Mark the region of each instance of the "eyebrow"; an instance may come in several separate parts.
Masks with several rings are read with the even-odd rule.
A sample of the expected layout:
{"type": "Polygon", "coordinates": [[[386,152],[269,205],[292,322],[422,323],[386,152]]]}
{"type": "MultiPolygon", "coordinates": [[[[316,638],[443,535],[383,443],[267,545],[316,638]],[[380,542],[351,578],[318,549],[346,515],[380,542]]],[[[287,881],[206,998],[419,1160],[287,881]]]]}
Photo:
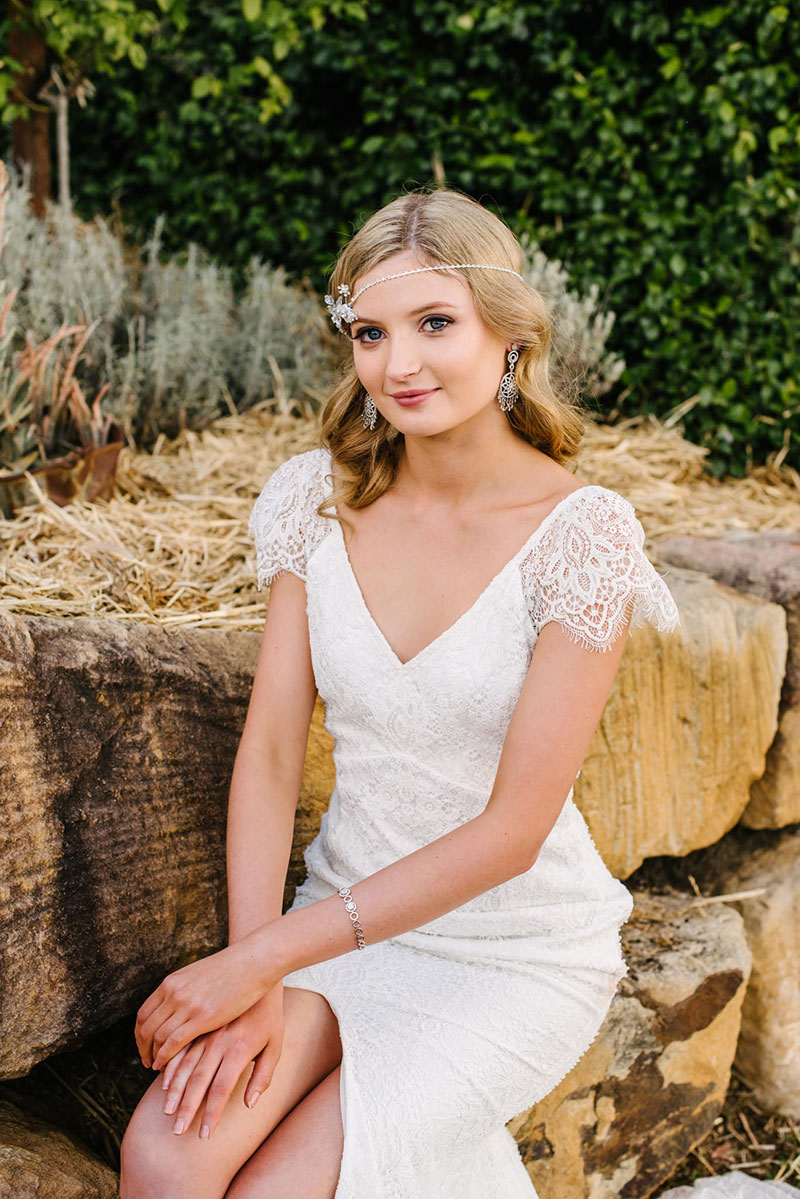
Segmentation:
{"type": "MultiPolygon", "coordinates": [[[[458,305],[450,302],[442,301],[432,301],[408,313],[412,317],[417,316],[432,308],[442,308],[457,309],[458,305]]],[[[352,322],[353,325],[360,323],[380,324],[380,322],[372,318],[358,317],[357,320],[352,322]]]]}

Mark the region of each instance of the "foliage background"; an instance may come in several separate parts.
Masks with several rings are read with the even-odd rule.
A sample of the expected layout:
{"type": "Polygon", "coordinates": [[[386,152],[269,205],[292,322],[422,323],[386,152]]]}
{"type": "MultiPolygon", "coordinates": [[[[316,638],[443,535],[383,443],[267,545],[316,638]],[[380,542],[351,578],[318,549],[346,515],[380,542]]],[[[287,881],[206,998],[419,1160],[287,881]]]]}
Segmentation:
{"type": "Polygon", "coordinates": [[[322,26],[306,21],[277,65],[286,90],[284,108],[263,120],[255,83],[236,75],[237,64],[274,60],[274,35],[246,20],[239,0],[195,0],[182,30],[162,20],[143,72],[123,60],[111,76],[98,77],[94,104],[72,113],[73,197],[83,215],[108,211],[110,195],[132,237],[144,238],[160,213],[165,213],[164,248],[175,252],[192,239],[238,270],[255,254],[309,279],[320,294],[338,248],[368,214],[403,190],[438,182],[468,191],[566,265],[574,288],[596,286],[618,317],[608,347],[625,356],[627,370],[601,403],[602,416],[681,410],[685,434],[708,447],[711,472],[737,474],[770,455],[796,463],[800,418],[797,372],[800,122],[796,104],[800,8],[754,0],[715,4],[659,0],[466,3],[462,0],[375,0],[364,7],[342,4],[322,26]]]}

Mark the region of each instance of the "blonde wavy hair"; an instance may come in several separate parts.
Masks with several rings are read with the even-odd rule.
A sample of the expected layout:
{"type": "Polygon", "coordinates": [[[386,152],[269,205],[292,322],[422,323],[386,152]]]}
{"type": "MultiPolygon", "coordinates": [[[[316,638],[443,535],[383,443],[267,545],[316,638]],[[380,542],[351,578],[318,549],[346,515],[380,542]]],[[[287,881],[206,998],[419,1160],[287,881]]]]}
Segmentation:
{"type": "MultiPolygon", "coordinates": [[[[338,296],[338,286],[345,282],[353,293],[355,281],[390,256],[412,250],[426,266],[471,262],[505,266],[522,273],[524,258],[519,241],[504,222],[471,197],[450,189],[418,190],[403,194],[372,214],[340,252],[330,278],[329,293],[338,296]]],[[[494,333],[521,346],[515,373],[520,395],[513,407],[505,414],[515,434],[562,465],[576,452],[586,427],[577,393],[554,383],[549,369],[553,343],[553,323],[542,294],[521,279],[503,272],[464,269],[458,272],[469,284],[479,316],[494,333]]],[[[362,414],[366,392],[356,373],[351,347],[346,347],[343,364],[321,416],[320,443],[330,451],[338,473],[332,491],[318,509],[318,514],[351,524],[327,509],[342,502],[356,510],[370,505],[392,485],[403,453],[404,436],[378,411],[374,430],[363,427],[362,414]]]]}

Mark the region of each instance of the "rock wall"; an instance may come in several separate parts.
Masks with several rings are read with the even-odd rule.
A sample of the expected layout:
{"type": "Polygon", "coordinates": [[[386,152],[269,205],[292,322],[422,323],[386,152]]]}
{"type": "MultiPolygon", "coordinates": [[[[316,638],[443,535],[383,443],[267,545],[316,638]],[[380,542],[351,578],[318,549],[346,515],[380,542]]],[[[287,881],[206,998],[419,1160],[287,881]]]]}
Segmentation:
{"type": "Polygon", "coordinates": [[[786,619],[783,607],[753,596],[744,596],[698,572],[672,570],[668,583],[681,613],[681,629],[665,634],[645,625],[631,631],[613,687],[575,787],[575,799],[611,872],[625,879],[648,857],[663,854],[681,855],[714,842],[737,823],[749,803],[752,784],[763,773],[768,752],[776,732],[787,645],[786,619]]]}
{"type": "Polygon", "coordinates": [[[750,801],[742,816],[742,822],[751,828],[778,828],[800,820],[800,535],[794,532],[771,530],[763,533],[739,532],[716,538],[672,537],[659,543],[659,552],[665,561],[704,572],[743,595],[760,597],[784,609],[787,627],[787,652],[784,664],[777,733],[768,753],[765,770],[756,777],[751,788],[750,801]]]}
{"type": "Polygon", "coordinates": [[[800,1120],[800,824],[780,830],[751,830],[741,824],[715,845],[675,862],[661,861],[649,865],[644,872],[651,886],[675,884],[678,874],[690,874],[710,902],[701,906],[710,911],[721,896],[730,896],[723,905],[739,912],[754,960],[742,1012],[742,1027],[734,1061],[762,1108],[800,1120]]]}
{"type": "Polygon", "coordinates": [[[4,997],[0,1010],[0,1077],[24,1075],[34,1063],[134,1010],[169,970],[226,943],[225,841],[227,789],[245,712],[259,641],[256,633],[231,638],[220,632],[169,633],[157,627],[108,621],[23,618],[0,614],[0,808],[4,818],[0,859],[0,967],[4,997]]]}

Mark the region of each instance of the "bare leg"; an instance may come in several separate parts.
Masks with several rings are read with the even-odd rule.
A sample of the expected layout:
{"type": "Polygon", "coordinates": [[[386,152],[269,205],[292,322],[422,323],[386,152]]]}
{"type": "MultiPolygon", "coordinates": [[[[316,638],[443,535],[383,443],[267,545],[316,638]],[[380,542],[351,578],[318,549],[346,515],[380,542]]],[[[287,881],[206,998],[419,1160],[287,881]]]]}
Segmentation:
{"type": "Polygon", "coordinates": [[[132,1115],[121,1146],[121,1199],[221,1199],[237,1172],[281,1120],[340,1063],[342,1053],[337,1020],[326,999],[314,991],[288,986],[284,988],[284,1036],[282,1052],[270,1084],[253,1110],[244,1106],[243,1095],[252,1070],[251,1064],[243,1073],[224,1110],[212,1137],[202,1142],[198,1136],[203,1110],[202,1103],[191,1125],[179,1136],[171,1132],[175,1117],[163,1113],[164,1094],[159,1073],[132,1115]]]}
{"type": "Polygon", "coordinates": [[[339,1097],[341,1068],[338,1066],[298,1103],[243,1166],[232,1183],[224,1199],[298,1199],[333,1199],[340,1174],[343,1143],[343,1131],[339,1097]]]}

